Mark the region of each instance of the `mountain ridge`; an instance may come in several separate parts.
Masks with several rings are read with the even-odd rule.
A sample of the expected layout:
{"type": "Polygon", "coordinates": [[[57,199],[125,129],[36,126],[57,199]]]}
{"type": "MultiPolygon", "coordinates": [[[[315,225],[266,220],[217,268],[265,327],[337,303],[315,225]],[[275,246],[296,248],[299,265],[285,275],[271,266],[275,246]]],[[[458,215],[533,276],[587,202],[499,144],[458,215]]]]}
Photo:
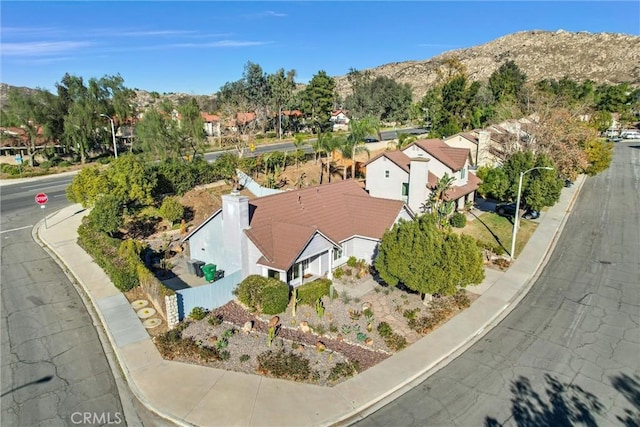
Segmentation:
{"type": "MultiPolygon", "coordinates": [[[[394,79],[399,83],[407,83],[411,85],[415,101],[420,100],[437,79],[437,71],[445,61],[456,57],[465,67],[471,81],[486,81],[493,72],[510,59],[526,74],[529,81],[536,82],[543,79],[559,80],[566,77],[578,82],[591,80],[598,84],[613,84],[628,83],[633,87],[640,87],[640,36],[620,33],[603,33],[536,30],[527,30],[505,35],[486,43],[465,48],[451,50],[427,59],[388,63],[373,68],[358,70],[362,72],[369,71],[373,77],[384,76],[394,79]]],[[[215,95],[196,95],[181,93],[166,93],[159,96],[177,103],[186,98],[195,97],[203,109],[214,104],[215,95]]],[[[145,108],[153,103],[152,91],[136,89],[136,102],[139,108],[145,108]]],[[[347,75],[333,76],[336,82],[336,91],[343,98],[350,93],[347,75]]],[[[7,89],[11,86],[0,82],[0,103],[4,103],[7,89]]],[[[298,88],[306,86],[299,83],[298,88]]],[[[20,88],[24,90],[34,90],[29,88],[20,88]]]]}

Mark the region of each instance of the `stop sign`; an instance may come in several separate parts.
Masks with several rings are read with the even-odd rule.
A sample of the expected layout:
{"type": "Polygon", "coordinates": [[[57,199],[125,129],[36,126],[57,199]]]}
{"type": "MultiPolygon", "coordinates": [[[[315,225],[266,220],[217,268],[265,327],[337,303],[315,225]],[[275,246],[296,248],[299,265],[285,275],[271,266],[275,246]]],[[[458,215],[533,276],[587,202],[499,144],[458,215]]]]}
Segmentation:
{"type": "Polygon", "coordinates": [[[46,204],[48,200],[48,196],[44,193],[39,193],[35,196],[35,200],[37,204],[42,205],[46,204]]]}

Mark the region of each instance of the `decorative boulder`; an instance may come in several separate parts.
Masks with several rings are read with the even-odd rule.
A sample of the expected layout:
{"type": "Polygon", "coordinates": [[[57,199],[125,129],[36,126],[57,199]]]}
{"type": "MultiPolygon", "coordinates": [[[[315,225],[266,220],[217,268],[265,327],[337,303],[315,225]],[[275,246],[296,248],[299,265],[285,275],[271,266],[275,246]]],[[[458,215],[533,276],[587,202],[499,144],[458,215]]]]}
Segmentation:
{"type": "Polygon", "coordinates": [[[242,330],[245,334],[249,334],[251,331],[253,327],[253,323],[252,321],[249,321],[245,322],[242,328],[242,330]]]}
{"type": "Polygon", "coordinates": [[[366,344],[364,345],[371,346],[373,343],[373,339],[369,337],[367,338],[366,338],[364,342],[366,344]]]}
{"type": "Polygon", "coordinates": [[[371,303],[367,302],[364,302],[362,306],[362,311],[364,311],[368,309],[371,310],[371,303]]]}
{"type": "Polygon", "coordinates": [[[275,328],[278,324],[280,320],[279,316],[274,316],[270,319],[269,324],[269,328],[275,328]]]}
{"type": "Polygon", "coordinates": [[[338,332],[336,339],[340,342],[342,342],[344,339],[343,335],[339,333],[338,332]]]}
{"type": "Polygon", "coordinates": [[[326,348],[325,344],[320,341],[317,341],[315,345],[317,351],[319,352],[323,352],[326,348]]]}
{"type": "Polygon", "coordinates": [[[310,328],[307,321],[302,321],[304,322],[301,322],[299,327],[301,332],[306,333],[310,332],[310,328]]]}

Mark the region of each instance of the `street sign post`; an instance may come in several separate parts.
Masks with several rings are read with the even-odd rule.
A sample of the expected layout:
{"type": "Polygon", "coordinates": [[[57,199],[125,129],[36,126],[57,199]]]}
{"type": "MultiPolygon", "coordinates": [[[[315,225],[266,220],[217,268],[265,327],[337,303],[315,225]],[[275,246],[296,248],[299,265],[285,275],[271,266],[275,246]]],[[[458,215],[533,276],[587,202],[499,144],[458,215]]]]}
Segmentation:
{"type": "Polygon", "coordinates": [[[39,193],[35,195],[35,200],[38,205],[40,205],[43,210],[43,213],[45,228],[48,228],[46,219],[46,215],[44,210],[46,206],[45,206],[48,200],[48,196],[44,193],[39,193]]]}
{"type": "Polygon", "coordinates": [[[21,166],[23,162],[23,159],[21,154],[17,154],[15,157],[15,159],[19,168],[20,177],[22,178],[21,166]]]}

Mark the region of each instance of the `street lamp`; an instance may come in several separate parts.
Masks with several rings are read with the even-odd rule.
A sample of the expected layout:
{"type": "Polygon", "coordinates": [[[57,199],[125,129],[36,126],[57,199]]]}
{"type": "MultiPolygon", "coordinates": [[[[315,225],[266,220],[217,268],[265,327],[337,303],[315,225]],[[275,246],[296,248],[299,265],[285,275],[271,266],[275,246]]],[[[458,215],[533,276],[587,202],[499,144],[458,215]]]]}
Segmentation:
{"type": "Polygon", "coordinates": [[[100,114],[100,116],[109,119],[111,125],[112,135],[113,145],[115,158],[119,157],[118,156],[117,150],[116,139],[114,123],[113,119],[109,116],[105,114],[100,114]]]}
{"type": "Polygon", "coordinates": [[[550,170],[554,169],[551,167],[535,167],[520,173],[519,180],[515,213],[514,226],[513,225],[512,241],[510,255],[512,260],[515,259],[515,252],[516,238],[519,220],[520,212],[520,202],[523,176],[527,173],[537,169],[550,170]]]}

